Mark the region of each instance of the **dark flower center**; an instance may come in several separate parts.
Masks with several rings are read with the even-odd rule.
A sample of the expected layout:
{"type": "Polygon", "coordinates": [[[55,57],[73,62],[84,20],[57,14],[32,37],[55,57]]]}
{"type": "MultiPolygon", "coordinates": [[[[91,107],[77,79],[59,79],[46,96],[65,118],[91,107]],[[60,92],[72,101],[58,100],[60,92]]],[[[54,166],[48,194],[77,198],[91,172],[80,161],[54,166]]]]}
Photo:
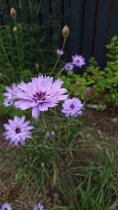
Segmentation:
{"type": "Polygon", "coordinates": [[[81,60],[77,59],[77,63],[80,63],[80,61],[81,60]]]}
{"type": "Polygon", "coordinates": [[[45,99],[46,93],[44,92],[40,92],[42,91],[38,92],[37,93],[33,95],[33,99],[37,101],[37,100],[40,101],[44,101],[45,99]]]}
{"type": "Polygon", "coordinates": [[[4,210],[8,210],[8,208],[4,208],[4,210]]]}
{"type": "Polygon", "coordinates": [[[74,104],[72,104],[69,106],[73,109],[75,107],[74,104]]]}
{"type": "Polygon", "coordinates": [[[17,134],[21,132],[21,128],[17,127],[15,130],[15,131],[17,134]]]}

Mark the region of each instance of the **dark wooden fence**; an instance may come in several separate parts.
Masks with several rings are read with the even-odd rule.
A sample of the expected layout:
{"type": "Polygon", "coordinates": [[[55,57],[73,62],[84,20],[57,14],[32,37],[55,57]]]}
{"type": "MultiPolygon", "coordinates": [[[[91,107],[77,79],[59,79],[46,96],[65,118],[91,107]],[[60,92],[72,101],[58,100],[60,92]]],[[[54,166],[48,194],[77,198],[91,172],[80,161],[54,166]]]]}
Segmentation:
{"type": "Polygon", "coordinates": [[[66,24],[70,27],[71,33],[68,43],[67,49],[70,56],[73,54],[78,53],[82,54],[86,57],[87,61],[91,56],[95,56],[95,57],[101,66],[104,62],[105,44],[109,42],[111,37],[114,35],[118,35],[118,0],[0,0],[0,24],[2,25],[9,24],[9,12],[11,7],[17,8],[19,20],[21,20],[29,24],[33,24],[35,23],[41,25],[47,25],[46,32],[48,37],[52,35],[56,29],[52,27],[55,22],[57,27],[61,25],[62,26],[66,24]]]}

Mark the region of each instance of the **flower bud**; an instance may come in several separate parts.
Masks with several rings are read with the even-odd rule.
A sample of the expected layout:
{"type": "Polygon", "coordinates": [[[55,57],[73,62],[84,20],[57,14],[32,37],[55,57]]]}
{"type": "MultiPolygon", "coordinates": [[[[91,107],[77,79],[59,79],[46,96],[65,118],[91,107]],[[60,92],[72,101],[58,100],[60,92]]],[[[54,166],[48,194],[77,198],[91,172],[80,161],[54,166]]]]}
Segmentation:
{"type": "Polygon", "coordinates": [[[78,81],[76,81],[76,86],[79,87],[80,86],[80,82],[78,81]]]}
{"type": "Polygon", "coordinates": [[[40,67],[38,63],[36,65],[35,63],[35,68],[39,73],[39,69],[40,67]]]}
{"type": "Polygon", "coordinates": [[[70,30],[68,26],[66,25],[65,25],[62,30],[62,35],[64,39],[67,39],[70,33],[70,30]]]}
{"type": "Polygon", "coordinates": [[[15,34],[18,30],[16,26],[13,27],[13,31],[15,34]]]}
{"type": "Polygon", "coordinates": [[[91,96],[93,92],[93,87],[88,87],[85,93],[85,95],[87,98],[91,97],[91,96]]]}
{"type": "Polygon", "coordinates": [[[16,18],[17,14],[16,10],[13,8],[11,8],[10,13],[10,15],[14,18],[16,18]]]}

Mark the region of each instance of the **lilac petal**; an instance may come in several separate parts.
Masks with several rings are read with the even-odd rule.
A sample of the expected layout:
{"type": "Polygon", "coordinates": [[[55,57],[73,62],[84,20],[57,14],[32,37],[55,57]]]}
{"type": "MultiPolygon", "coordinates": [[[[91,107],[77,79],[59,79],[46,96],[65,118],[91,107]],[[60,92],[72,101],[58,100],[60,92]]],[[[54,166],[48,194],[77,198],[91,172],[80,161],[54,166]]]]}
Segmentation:
{"type": "Polygon", "coordinates": [[[38,118],[40,114],[39,106],[36,106],[32,108],[32,115],[34,118],[38,118]]]}
{"type": "Polygon", "coordinates": [[[31,102],[28,100],[20,100],[16,102],[15,103],[16,108],[18,108],[22,110],[25,110],[31,107],[31,102]]]}

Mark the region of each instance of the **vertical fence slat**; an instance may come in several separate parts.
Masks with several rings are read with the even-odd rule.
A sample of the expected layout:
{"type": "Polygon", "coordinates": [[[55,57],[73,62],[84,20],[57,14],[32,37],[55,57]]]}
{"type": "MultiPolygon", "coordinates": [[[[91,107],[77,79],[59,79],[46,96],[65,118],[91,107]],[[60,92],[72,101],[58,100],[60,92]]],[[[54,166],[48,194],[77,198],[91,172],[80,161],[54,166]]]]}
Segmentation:
{"type": "Polygon", "coordinates": [[[28,1],[26,0],[25,1],[19,0],[21,1],[17,1],[17,5],[18,17],[17,16],[18,20],[20,20],[22,22],[27,24],[28,22],[29,24],[28,19],[28,1]]]}
{"type": "Polygon", "coordinates": [[[63,14],[62,7],[63,7],[62,4],[62,0],[56,0],[55,3],[55,8],[56,6],[55,10],[56,22],[59,27],[60,27],[60,26],[62,22],[63,17],[61,16],[63,15],[62,12],[63,14]]]}
{"type": "Polygon", "coordinates": [[[1,12],[1,21],[2,25],[5,25],[9,23],[10,19],[9,10],[10,12],[9,7],[9,1],[7,0],[3,1],[0,2],[1,12]]]}
{"type": "Polygon", "coordinates": [[[39,23],[39,19],[38,16],[39,10],[38,12],[40,5],[40,1],[36,0],[32,1],[33,0],[29,0],[29,3],[28,4],[31,18],[31,23],[34,24],[38,24],[39,23]]]}
{"type": "Polygon", "coordinates": [[[13,8],[18,9],[19,8],[17,2],[17,0],[9,0],[9,9],[13,8]]]}
{"type": "Polygon", "coordinates": [[[110,3],[110,0],[105,1],[101,0],[99,0],[98,13],[97,25],[95,37],[95,38],[94,55],[100,65],[102,65],[104,62],[104,56],[105,44],[106,36],[105,38],[106,33],[107,25],[108,12],[110,3]]]}
{"type": "Polygon", "coordinates": [[[45,32],[48,40],[50,37],[50,1],[48,0],[44,0],[46,1],[42,1],[41,8],[41,25],[45,27],[45,32]]]}
{"type": "Polygon", "coordinates": [[[61,37],[62,39],[60,32],[62,26],[63,18],[63,7],[62,0],[57,0],[55,1],[54,10],[54,28],[53,33],[55,33],[57,40],[57,47],[60,48],[61,46],[61,39],[62,41],[61,37]]]}
{"type": "Polygon", "coordinates": [[[76,1],[71,1],[71,21],[70,19],[71,26],[70,24],[71,34],[70,40],[71,42],[71,55],[72,55],[76,53],[80,53],[81,47],[81,42],[82,38],[81,33],[83,21],[83,15],[82,17],[83,13],[82,15],[84,1],[83,0],[80,0],[76,1]]]}
{"type": "Polygon", "coordinates": [[[96,0],[92,0],[90,1],[86,0],[85,3],[84,18],[84,25],[82,33],[83,34],[83,38],[82,53],[85,57],[87,61],[91,56],[92,54],[92,44],[94,33],[93,35],[94,29],[95,14],[96,4],[96,0]]]}
{"type": "Polygon", "coordinates": [[[118,20],[118,0],[115,0],[115,4],[114,11],[112,19],[112,23],[111,36],[116,35],[118,35],[118,22],[117,24],[118,20]]]}
{"type": "MultiPolygon", "coordinates": [[[[64,25],[68,25],[70,29],[70,24],[71,10],[71,0],[64,0],[62,1],[63,7],[63,15],[62,28],[64,25]]],[[[64,55],[66,60],[69,60],[71,55],[70,48],[70,41],[71,33],[70,31],[70,35],[66,42],[66,44],[64,48],[65,54],[64,55]]]]}

